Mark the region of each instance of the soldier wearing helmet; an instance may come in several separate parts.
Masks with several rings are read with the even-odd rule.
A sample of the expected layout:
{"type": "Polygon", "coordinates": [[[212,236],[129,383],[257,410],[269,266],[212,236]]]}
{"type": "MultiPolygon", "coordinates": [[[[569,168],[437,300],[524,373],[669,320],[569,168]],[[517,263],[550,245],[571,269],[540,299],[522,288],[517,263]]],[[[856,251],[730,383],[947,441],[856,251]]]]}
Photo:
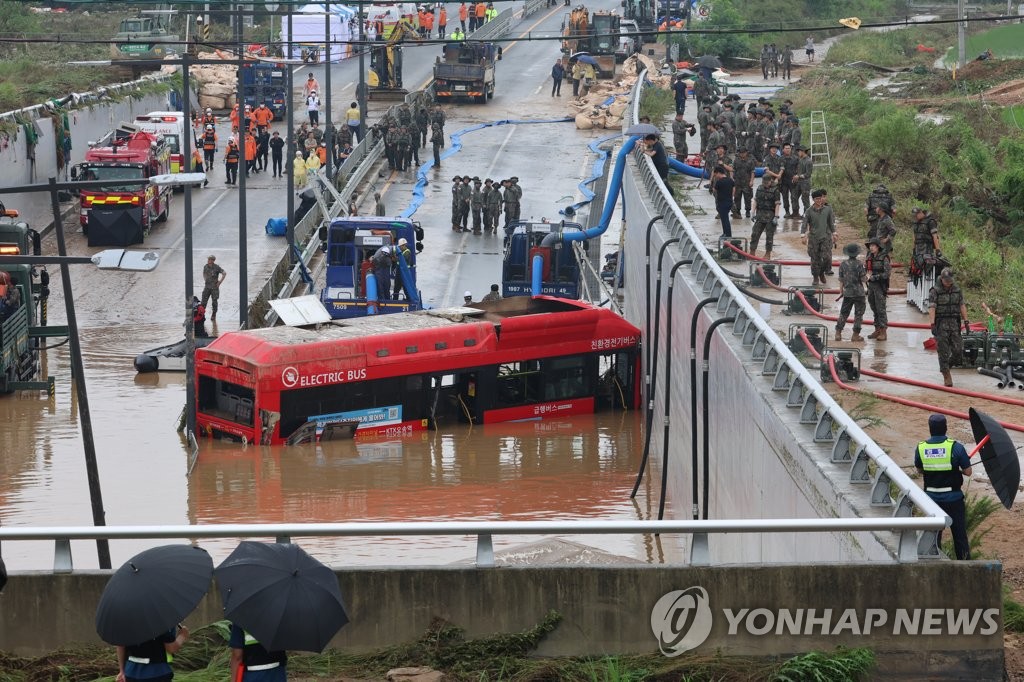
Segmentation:
{"type": "Polygon", "coordinates": [[[844,247],[844,253],[848,258],[839,265],[838,275],[843,300],[835,328],[837,341],[842,341],[842,331],[852,309],[854,314],[852,342],[863,342],[864,338],[860,334],[866,303],[864,282],[865,278],[865,266],[857,259],[861,248],[855,243],[850,243],[844,247]]]}
{"type": "Polygon", "coordinates": [[[394,262],[394,255],[390,246],[386,245],[379,248],[373,255],[370,260],[372,274],[376,282],[378,300],[385,299],[388,297],[391,291],[391,273],[394,262]]]}
{"type": "Polygon", "coordinates": [[[962,323],[964,328],[969,329],[968,315],[965,301],[961,291],[954,281],[953,271],[949,267],[942,269],[937,284],[929,291],[929,320],[932,332],[935,338],[940,370],[946,386],[953,386],[950,368],[955,365],[960,366],[963,361],[963,341],[960,331],[962,323]]]}

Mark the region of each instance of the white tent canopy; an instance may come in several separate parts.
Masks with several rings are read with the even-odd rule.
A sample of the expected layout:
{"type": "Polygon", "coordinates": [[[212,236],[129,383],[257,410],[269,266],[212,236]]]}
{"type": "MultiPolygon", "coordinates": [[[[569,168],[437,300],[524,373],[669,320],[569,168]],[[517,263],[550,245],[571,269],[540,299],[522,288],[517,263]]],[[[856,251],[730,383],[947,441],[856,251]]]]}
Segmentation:
{"type": "MultiPolygon", "coordinates": [[[[324,49],[324,42],[327,31],[324,5],[309,4],[296,9],[292,15],[292,50],[288,57],[294,59],[300,59],[312,49],[318,49],[322,56],[324,49]]],[[[331,15],[329,21],[329,38],[332,43],[330,61],[337,62],[349,56],[348,42],[352,39],[348,20],[356,13],[355,9],[342,5],[331,5],[331,15]]],[[[286,51],[289,39],[287,20],[282,20],[280,40],[286,51]]]]}

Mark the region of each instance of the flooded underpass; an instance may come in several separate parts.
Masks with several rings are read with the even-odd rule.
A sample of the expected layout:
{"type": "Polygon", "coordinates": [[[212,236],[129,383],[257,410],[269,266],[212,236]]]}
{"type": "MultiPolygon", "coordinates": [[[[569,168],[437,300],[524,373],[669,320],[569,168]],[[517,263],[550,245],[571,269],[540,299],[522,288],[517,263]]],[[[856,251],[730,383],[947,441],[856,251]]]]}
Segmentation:
{"type": "MultiPolygon", "coordinates": [[[[401,440],[347,440],[295,447],[255,447],[204,440],[190,475],[188,455],[174,428],[184,400],[184,376],[172,374],[134,375],[126,347],[116,353],[87,355],[87,376],[107,523],[111,525],[496,520],[624,520],[656,517],[660,480],[648,474],[635,500],[629,499],[643,449],[642,412],[611,412],[562,420],[509,423],[424,432],[401,440]]],[[[88,525],[91,519],[81,437],[66,348],[47,351],[48,369],[58,384],[54,400],[25,394],[0,400],[0,423],[7,424],[5,443],[10,445],[0,467],[0,503],[3,525],[32,526],[88,525]]],[[[332,565],[445,564],[474,559],[476,537],[301,538],[302,545],[332,565]]],[[[633,561],[656,563],[682,560],[681,551],[673,539],[617,535],[559,538],[633,561]]],[[[52,565],[54,546],[47,542],[5,542],[2,555],[11,570],[45,569],[52,565]]],[[[112,541],[110,546],[114,565],[158,541],[112,541]]],[[[72,542],[76,568],[97,567],[94,543],[72,542]]],[[[544,537],[495,537],[495,552],[536,543],[544,537]]],[[[234,539],[202,541],[215,558],[224,558],[238,542],[234,539]]]]}

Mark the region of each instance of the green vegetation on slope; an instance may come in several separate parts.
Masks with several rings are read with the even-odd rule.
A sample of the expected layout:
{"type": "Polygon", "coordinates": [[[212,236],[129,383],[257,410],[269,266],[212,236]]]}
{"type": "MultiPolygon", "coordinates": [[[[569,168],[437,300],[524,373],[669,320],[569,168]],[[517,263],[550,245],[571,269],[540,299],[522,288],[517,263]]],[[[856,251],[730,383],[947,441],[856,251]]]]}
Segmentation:
{"type": "Polygon", "coordinates": [[[1011,23],[1002,25],[992,29],[971,35],[967,41],[966,53],[968,59],[973,59],[987,49],[992,49],[994,58],[1024,58],[1024,24],[1011,23]]]}
{"type": "MultiPolygon", "coordinates": [[[[290,656],[288,666],[291,678],[337,680],[344,678],[383,679],[387,671],[395,667],[428,666],[445,673],[448,680],[482,682],[493,680],[581,682],[684,681],[702,682],[716,680],[798,682],[808,681],[853,682],[863,679],[875,668],[875,656],[870,650],[839,648],[830,653],[810,652],[777,662],[737,657],[690,654],[671,659],[659,654],[614,657],[549,659],[530,656],[537,646],[560,623],[560,615],[552,611],[536,626],[524,632],[469,640],[459,628],[439,620],[417,641],[365,654],[347,654],[333,649],[321,654],[290,656]]],[[[112,647],[93,646],[64,649],[33,660],[0,655],[0,682],[75,682],[89,680],[111,682],[118,669],[112,647]]],[[[228,622],[224,621],[196,630],[191,639],[175,656],[176,682],[229,682],[228,622]]]]}

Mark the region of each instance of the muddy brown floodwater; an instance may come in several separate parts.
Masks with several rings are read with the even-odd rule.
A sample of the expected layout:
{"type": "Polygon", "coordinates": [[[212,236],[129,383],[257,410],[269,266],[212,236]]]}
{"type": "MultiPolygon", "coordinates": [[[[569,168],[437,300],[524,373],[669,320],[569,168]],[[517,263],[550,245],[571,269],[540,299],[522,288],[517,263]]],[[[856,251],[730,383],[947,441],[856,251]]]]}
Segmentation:
{"type": "MultiPolygon", "coordinates": [[[[268,448],[202,441],[198,462],[188,476],[188,457],[174,426],[184,403],[183,374],[135,375],[131,361],[140,337],[169,338],[176,330],[155,325],[151,328],[116,327],[83,330],[86,374],[108,525],[481,520],[635,519],[656,515],[659,478],[648,475],[635,502],[629,498],[643,447],[640,412],[610,413],[561,421],[510,423],[432,432],[399,441],[340,441],[314,446],[268,448]]],[[[47,370],[58,380],[55,400],[33,394],[0,396],[0,524],[34,526],[92,524],[77,406],[73,399],[67,348],[47,350],[47,370]]],[[[303,538],[295,540],[331,565],[443,564],[474,559],[475,536],[389,538],[303,538]]],[[[565,537],[609,553],[645,562],[680,561],[680,548],[667,538],[619,535],[565,537]]],[[[54,556],[52,542],[4,542],[3,557],[12,569],[49,569],[54,556]]],[[[143,548],[161,541],[113,541],[111,549],[115,566],[143,548]]],[[[74,542],[75,568],[97,567],[94,542],[74,542]]],[[[202,541],[217,561],[232,551],[237,539],[202,541]]],[[[521,537],[495,537],[495,552],[542,539],[521,537]]]]}

